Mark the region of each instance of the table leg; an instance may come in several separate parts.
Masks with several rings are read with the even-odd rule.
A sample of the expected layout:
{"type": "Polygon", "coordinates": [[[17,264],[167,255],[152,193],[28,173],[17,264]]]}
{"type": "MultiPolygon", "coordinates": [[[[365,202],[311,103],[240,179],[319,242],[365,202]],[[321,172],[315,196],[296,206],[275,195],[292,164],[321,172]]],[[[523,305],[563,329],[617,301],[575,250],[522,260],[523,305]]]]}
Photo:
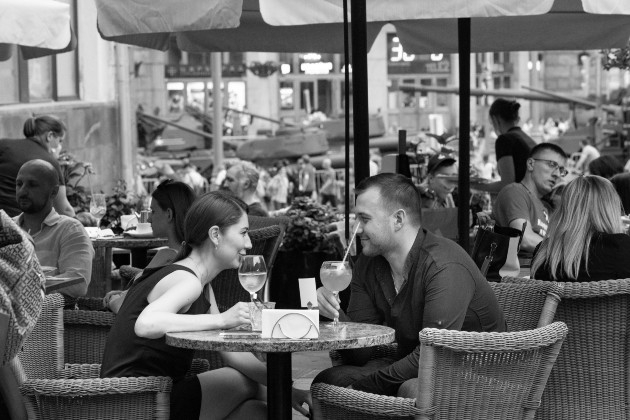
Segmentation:
{"type": "Polygon", "coordinates": [[[289,420],[292,418],[291,395],[292,382],[291,361],[291,353],[267,353],[267,392],[268,414],[268,419],[281,420],[289,420]]]}
{"type": "Polygon", "coordinates": [[[95,249],[95,253],[92,265],[91,279],[88,288],[87,296],[94,297],[103,297],[105,293],[111,290],[111,275],[112,253],[112,249],[109,247],[99,247],[95,249]]]}

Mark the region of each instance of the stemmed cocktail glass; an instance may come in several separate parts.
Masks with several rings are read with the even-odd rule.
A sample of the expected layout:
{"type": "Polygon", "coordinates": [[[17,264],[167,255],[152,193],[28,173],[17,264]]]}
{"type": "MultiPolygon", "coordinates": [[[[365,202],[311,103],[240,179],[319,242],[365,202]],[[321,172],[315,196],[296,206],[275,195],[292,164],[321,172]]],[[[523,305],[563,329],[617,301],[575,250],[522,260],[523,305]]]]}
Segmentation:
{"type": "MultiPolygon", "coordinates": [[[[352,273],[349,262],[347,261],[327,261],[322,264],[320,271],[320,278],[324,287],[333,293],[334,297],[338,300],[338,293],[346,289],[350,284],[352,277],[352,273]]],[[[338,317],[334,317],[332,327],[336,330],[339,325],[338,317]]]]}
{"type": "Polygon", "coordinates": [[[257,302],[257,293],[264,285],[267,278],[267,271],[265,261],[263,255],[247,255],[242,257],[238,272],[239,280],[243,288],[249,292],[252,302],[257,302]]]}

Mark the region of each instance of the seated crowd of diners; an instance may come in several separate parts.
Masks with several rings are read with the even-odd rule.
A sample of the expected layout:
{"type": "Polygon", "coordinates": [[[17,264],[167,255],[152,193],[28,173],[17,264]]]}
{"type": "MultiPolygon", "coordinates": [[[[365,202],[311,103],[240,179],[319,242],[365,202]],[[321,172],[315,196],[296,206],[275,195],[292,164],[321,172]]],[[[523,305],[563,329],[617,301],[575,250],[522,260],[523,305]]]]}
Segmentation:
{"type": "MultiPolygon", "coordinates": [[[[251,353],[222,353],[226,367],[186,377],[194,351],[167,345],[164,338],[167,332],[226,329],[250,322],[249,305],[243,301],[220,313],[211,284],[221,271],[236,268],[250,247],[248,214],[261,214],[253,197],[258,177],[254,167],[234,164],[226,175],[225,186],[230,191],[213,191],[197,197],[187,185],[176,181],[162,182],[152,194],[151,223],[154,233],[169,239],[167,245],[124,291],[112,291],[104,298],[107,306],[117,314],[105,347],[100,375],[104,378],[132,376],[168,376],[173,378],[170,416],[174,419],[203,418],[266,419],[266,365],[251,353]]],[[[424,189],[419,190],[408,177],[384,172],[361,181],[355,190],[355,232],[363,250],[354,262],[350,301],[345,312],[336,297],[324,287],[316,290],[320,315],[345,321],[387,325],[395,330],[397,354],[373,359],[374,348],[344,351],[344,364],[320,372],[313,382],[321,382],[377,394],[416,398],[420,344],[418,333],[426,327],[481,332],[507,332],[507,322],[491,286],[466,251],[454,242],[427,231],[422,225],[421,209],[441,206],[452,198],[455,159],[437,154],[429,162],[429,177],[424,189]]],[[[530,149],[517,166],[524,171],[519,181],[502,185],[492,212],[498,224],[523,229],[521,253],[532,259],[531,276],[541,280],[585,281],[630,277],[630,261],[623,258],[630,241],[622,221],[624,206],[615,186],[626,186],[625,179],[615,183],[596,175],[579,176],[566,184],[554,210],[543,200],[566,176],[566,155],[560,147],[545,142],[530,149]]],[[[62,292],[74,296],[84,295],[89,285],[93,250],[85,230],[71,217],[59,215],[54,209],[59,186],[55,165],[42,159],[28,159],[17,170],[15,192],[18,207],[22,212],[13,220],[29,234],[41,264],[56,266],[64,274],[71,270],[85,278],[85,283],[62,292]]],[[[306,416],[312,404],[309,392],[293,388],[292,406],[306,416]]]]}

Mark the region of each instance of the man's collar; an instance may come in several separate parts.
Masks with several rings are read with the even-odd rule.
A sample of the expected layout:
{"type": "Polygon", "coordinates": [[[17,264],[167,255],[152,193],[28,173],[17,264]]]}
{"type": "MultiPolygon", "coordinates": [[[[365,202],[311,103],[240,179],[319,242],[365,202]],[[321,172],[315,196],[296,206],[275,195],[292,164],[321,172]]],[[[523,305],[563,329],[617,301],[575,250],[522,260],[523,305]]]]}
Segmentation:
{"type": "Polygon", "coordinates": [[[423,243],[426,236],[425,231],[421,228],[419,228],[414,242],[408,254],[403,267],[403,276],[407,277],[414,263],[417,262],[420,251],[423,243]]]}
{"type": "Polygon", "coordinates": [[[43,223],[49,226],[52,226],[56,224],[60,221],[61,217],[56,211],[53,207],[49,213],[44,220],[43,223]]]}
{"type": "MultiPolygon", "coordinates": [[[[41,224],[42,225],[52,226],[58,223],[61,217],[56,211],[53,207],[41,224]]],[[[24,230],[24,213],[20,213],[19,215],[14,218],[17,224],[24,230]]],[[[30,237],[30,232],[29,235],[30,237]]]]}

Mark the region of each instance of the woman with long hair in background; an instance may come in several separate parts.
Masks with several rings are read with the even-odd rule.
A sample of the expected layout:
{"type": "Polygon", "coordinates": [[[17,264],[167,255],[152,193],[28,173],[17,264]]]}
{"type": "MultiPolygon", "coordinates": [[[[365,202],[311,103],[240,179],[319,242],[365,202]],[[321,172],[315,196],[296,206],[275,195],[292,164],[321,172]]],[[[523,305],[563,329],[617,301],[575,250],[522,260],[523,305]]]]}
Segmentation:
{"type": "Polygon", "coordinates": [[[533,278],[543,280],[566,281],[591,281],[630,277],[630,260],[627,253],[630,248],[630,237],[625,232],[621,218],[623,211],[620,199],[611,182],[599,176],[590,175],[579,177],[568,183],[563,192],[559,207],[551,216],[547,234],[536,250],[532,262],[531,272],[533,278]]]}

